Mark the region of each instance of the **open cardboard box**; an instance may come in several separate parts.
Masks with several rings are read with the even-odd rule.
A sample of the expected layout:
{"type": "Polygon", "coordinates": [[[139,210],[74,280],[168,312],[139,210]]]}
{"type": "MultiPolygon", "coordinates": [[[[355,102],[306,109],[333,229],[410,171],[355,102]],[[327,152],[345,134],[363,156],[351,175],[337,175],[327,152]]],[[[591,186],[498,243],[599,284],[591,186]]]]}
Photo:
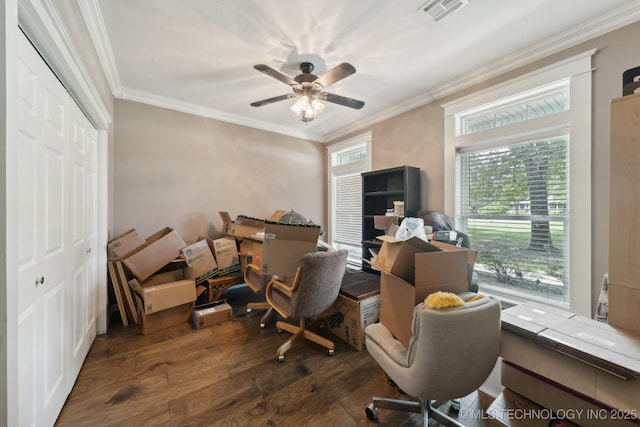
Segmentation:
{"type": "Polygon", "coordinates": [[[408,349],[411,333],[411,325],[413,317],[413,308],[430,294],[437,291],[452,292],[457,294],[469,291],[476,255],[476,251],[436,241],[430,243],[416,237],[402,241],[387,235],[377,237],[384,242],[372,265],[381,271],[380,286],[380,322],[408,349]]]}
{"type": "Polygon", "coordinates": [[[305,254],[317,251],[318,240],[320,231],[320,227],[316,226],[303,226],[279,224],[270,222],[265,224],[265,234],[263,242],[262,255],[261,274],[266,275],[277,275],[282,278],[292,278],[295,274],[297,267],[297,262],[300,257],[305,254]]]}
{"type": "MultiPolygon", "coordinates": [[[[223,231],[226,235],[233,236],[241,240],[246,237],[254,235],[264,232],[265,220],[242,215],[238,215],[234,221],[228,212],[222,210],[219,214],[223,221],[223,231]]],[[[266,221],[277,221],[286,211],[284,210],[276,210],[266,221]]]]}
{"type": "Polygon", "coordinates": [[[167,227],[149,236],[146,240],[145,244],[136,248],[133,252],[127,255],[123,260],[124,263],[129,269],[139,280],[143,281],[158,271],[173,260],[180,256],[180,251],[187,245],[178,233],[171,228],[167,227]]]}
{"type": "Polygon", "coordinates": [[[145,239],[140,236],[135,229],[132,229],[115,237],[108,242],[108,248],[113,256],[122,259],[126,258],[131,253],[146,244],[145,239]]]}

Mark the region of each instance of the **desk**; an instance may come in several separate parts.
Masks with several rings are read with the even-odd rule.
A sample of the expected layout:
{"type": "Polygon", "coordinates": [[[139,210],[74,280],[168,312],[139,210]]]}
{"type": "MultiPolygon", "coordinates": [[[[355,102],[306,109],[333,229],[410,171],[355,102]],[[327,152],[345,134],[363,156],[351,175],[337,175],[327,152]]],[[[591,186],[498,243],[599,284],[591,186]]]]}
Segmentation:
{"type": "Polygon", "coordinates": [[[221,299],[223,293],[229,288],[236,285],[244,283],[244,276],[241,274],[237,275],[232,275],[215,278],[211,278],[207,279],[208,284],[209,298],[209,302],[217,301],[221,299]]]}

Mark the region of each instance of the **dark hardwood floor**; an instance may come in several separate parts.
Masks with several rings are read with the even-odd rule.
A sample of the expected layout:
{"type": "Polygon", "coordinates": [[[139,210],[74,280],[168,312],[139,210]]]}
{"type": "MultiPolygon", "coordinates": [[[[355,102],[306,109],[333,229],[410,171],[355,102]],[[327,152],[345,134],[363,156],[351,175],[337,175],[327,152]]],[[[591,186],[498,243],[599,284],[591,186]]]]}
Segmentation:
{"type": "MultiPolygon", "coordinates": [[[[261,299],[245,285],[230,288],[224,295],[234,309],[234,320],[198,330],[188,323],[143,336],[136,326],[123,327],[117,315],[112,316],[108,333],[97,337],[56,424],[60,426],[368,426],[421,426],[420,415],[380,409],[378,422],[367,421],[364,409],[373,395],[402,398],[402,394],[388,383],[384,373],[366,351],[359,352],[328,332],[324,333],[336,343],[335,355],[330,357],[324,348],[309,342],[300,342],[287,352],[284,363],[277,362],[276,349],[290,335],[285,332],[278,334],[272,321],[264,330],[258,327],[262,311],[246,312],[245,303],[261,299]]],[[[466,413],[476,415],[461,421],[468,426],[484,426],[483,417],[478,414],[490,404],[481,394],[473,393],[462,399],[461,406],[466,413]]],[[[432,420],[430,425],[440,425],[432,420]]]]}

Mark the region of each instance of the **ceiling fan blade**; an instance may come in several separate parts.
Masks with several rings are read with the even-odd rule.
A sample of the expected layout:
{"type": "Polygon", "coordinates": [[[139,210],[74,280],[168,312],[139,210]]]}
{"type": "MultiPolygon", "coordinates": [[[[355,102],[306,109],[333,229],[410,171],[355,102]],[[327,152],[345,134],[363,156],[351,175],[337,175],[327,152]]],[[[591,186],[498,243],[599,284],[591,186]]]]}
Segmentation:
{"type": "Polygon", "coordinates": [[[342,63],[320,76],[314,82],[319,84],[323,87],[326,87],[355,73],[356,71],[355,67],[348,63],[342,63]]]}
{"type": "Polygon", "coordinates": [[[329,102],[345,106],[351,108],[360,109],[366,104],[362,101],[326,92],[322,92],[320,95],[320,98],[328,102],[329,102]]]}
{"type": "Polygon", "coordinates": [[[282,82],[286,84],[291,86],[293,85],[297,85],[298,83],[290,77],[264,64],[258,64],[253,66],[255,67],[253,68],[282,82]]]}
{"type": "Polygon", "coordinates": [[[289,94],[282,95],[275,97],[266,99],[254,102],[250,104],[250,105],[254,107],[258,107],[270,104],[276,102],[296,97],[296,93],[291,93],[289,94]]]}

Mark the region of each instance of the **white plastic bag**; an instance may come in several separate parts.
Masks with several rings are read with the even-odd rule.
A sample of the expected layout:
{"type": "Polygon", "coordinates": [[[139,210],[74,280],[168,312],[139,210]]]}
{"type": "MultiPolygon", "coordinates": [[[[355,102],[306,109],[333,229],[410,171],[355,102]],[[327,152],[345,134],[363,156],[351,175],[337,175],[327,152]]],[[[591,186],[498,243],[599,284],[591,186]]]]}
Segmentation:
{"type": "Polygon", "coordinates": [[[424,223],[422,218],[408,217],[403,219],[395,235],[396,239],[401,240],[406,240],[412,237],[417,237],[425,241],[428,241],[426,234],[424,230],[424,223]]]}

